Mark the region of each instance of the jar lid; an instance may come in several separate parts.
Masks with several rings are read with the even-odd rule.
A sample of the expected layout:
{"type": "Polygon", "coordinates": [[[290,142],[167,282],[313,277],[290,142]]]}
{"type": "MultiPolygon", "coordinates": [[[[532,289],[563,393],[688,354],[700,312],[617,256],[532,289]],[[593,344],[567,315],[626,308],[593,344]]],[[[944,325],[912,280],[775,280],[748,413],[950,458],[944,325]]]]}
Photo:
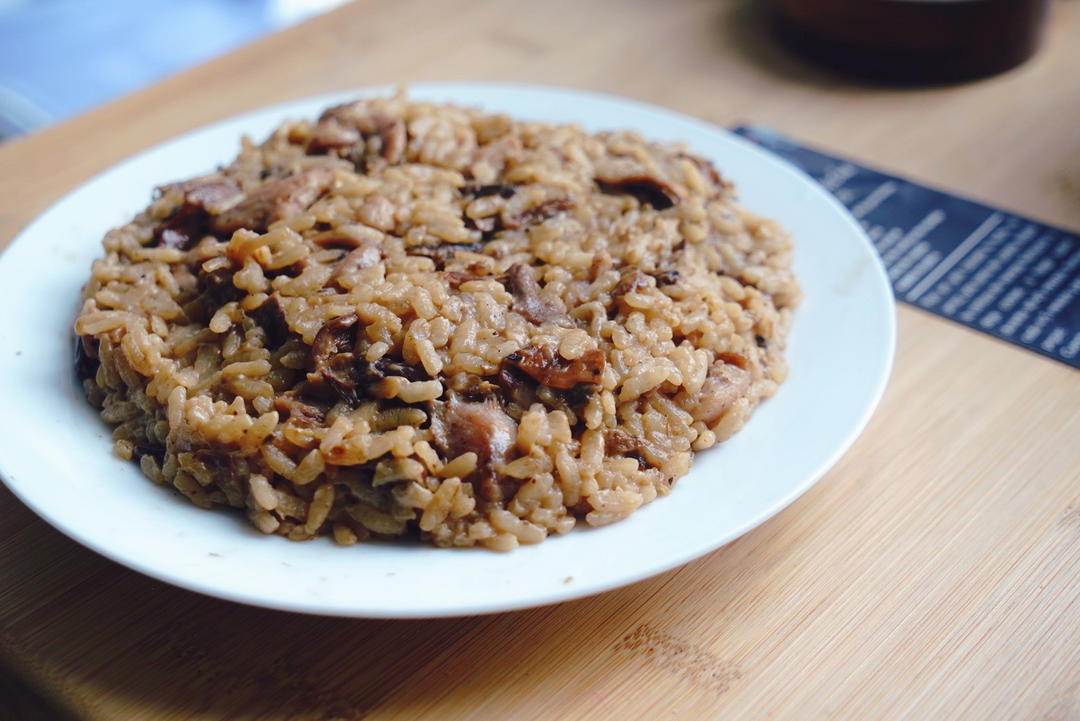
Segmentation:
{"type": "Polygon", "coordinates": [[[881,80],[903,82],[956,82],[1000,73],[1023,62],[1036,51],[1050,0],[774,0],[779,33],[785,42],[799,53],[843,73],[881,80]]]}

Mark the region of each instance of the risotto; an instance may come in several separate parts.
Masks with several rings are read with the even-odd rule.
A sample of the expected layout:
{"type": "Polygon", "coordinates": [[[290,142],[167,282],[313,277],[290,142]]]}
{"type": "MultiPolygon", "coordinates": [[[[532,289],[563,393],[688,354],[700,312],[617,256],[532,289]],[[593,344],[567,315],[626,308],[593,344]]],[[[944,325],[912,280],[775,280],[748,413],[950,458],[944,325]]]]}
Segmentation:
{"type": "Polygon", "coordinates": [[[245,139],[234,162],[208,175],[160,186],[145,211],[104,238],[104,257],[94,263],[77,320],[76,369],[88,398],[114,428],[115,453],[136,463],[152,482],[172,486],[200,507],[234,506],[262,532],[301,541],[327,533],[344,546],[371,538],[417,537],[441,547],[479,545],[503,551],[570,531],[579,521],[595,526],[613,523],[670,491],[698,453],[732,436],[785,378],[784,340],[800,293],[791,269],[791,239],[780,227],[737,206],[733,186],[706,160],[679,146],[652,143],[630,132],[586,133],[574,126],[552,126],[456,107],[411,102],[400,96],[330,107],[315,121],[288,121],[260,145],[245,139]]]}

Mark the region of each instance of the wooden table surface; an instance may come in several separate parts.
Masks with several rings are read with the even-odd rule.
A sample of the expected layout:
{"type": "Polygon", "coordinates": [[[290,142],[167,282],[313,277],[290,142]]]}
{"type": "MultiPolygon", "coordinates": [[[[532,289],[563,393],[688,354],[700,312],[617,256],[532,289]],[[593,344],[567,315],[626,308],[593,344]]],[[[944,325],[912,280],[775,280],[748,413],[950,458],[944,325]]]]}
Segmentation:
{"type": "MultiPolygon", "coordinates": [[[[761,718],[1080,719],[1080,372],[910,308],[900,307],[896,368],[880,407],[854,448],[809,493],[763,526],[695,563],[628,587],[554,607],[483,617],[421,621],[340,620],[261,610],[203,597],[148,579],[85,550],[40,521],[5,490],[0,493],[0,657],[13,675],[0,685],[1,708],[27,719],[37,707],[16,685],[34,688],[46,703],[78,719],[342,719],[761,718]]],[[[306,95],[372,84],[445,79],[512,80],[590,88],[662,104],[726,127],[743,120],[764,123],[813,144],[1054,224],[1080,229],[1080,1],[1057,2],[1041,54],[1017,70],[982,82],[929,89],[883,88],[854,83],[810,68],[774,45],[757,2],[731,0],[471,2],[357,2],[59,126],[0,147],[0,242],[5,243],[61,194],[138,149],[239,111],[306,95]]]]}

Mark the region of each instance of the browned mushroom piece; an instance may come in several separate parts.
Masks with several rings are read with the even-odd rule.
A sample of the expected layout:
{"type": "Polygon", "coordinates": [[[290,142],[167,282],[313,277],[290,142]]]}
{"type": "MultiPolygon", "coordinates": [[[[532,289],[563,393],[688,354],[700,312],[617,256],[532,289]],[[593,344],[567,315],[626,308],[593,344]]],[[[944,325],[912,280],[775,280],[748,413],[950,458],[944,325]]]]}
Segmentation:
{"type": "Polygon", "coordinates": [[[100,363],[98,356],[99,341],[97,337],[91,336],[77,336],[75,337],[74,352],[74,365],[77,378],[81,381],[94,378],[100,363]]]}
{"type": "Polygon", "coordinates": [[[348,315],[337,317],[325,323],[316,335],[310,349],[310,359],[314,369],[314,375],[322,380],[337,396],[351,405],[356,405],[360,398],[360,384],[362,375],[356,364],[357,357],[353,351],[357,336],[359,317],[355,312],[348,315]]]}
{"type": "Polygon", "coordinates": [[[234,285],[233,279],[234,273],[232,268],[228,267],[218,268],[208,272],[201,267],[197,271],[197,286],[202,296],[202,304],[205,311],[210,315],[227,302],[240,300],[246,293],[234,285]]]}
{"type": "Polygon", "coordinates": [[[432,414],[432,429],[435,442],[446,459],[450,460],[464,453],[471,452],[477,454],[477,469],[466,479],[473,483],[479,496],[488,501],[501,501],[512,496],[519,482],[513,479],[499,476],[494,468],[507,461],[516,441],[517,425],[496,403],[488,401],[478,403],[461,401],[452,395],[449,400],[438,405],[432,414]]]}
{"type": "Polygon", "coordinates": [[[695,405],[691,412],[694,417],[708,425],[715,423],[735,402],[748,391],[751,379],[749,371],[732,364],[720,360],[714,364],[708,377],[700,391],[695,405]]]}
{"type": "Polygon", "coordinates": [[[316,335],[309,351],[310,360],[314,371],[307,376],[310,392],[316,397],[325,397],[327,388],[335,397],[355,407],[362,398],[371,396],[370,389],[378,382],[388,377],[399,376],[409,381],[425,380],[430,377],[421,365],[411,365],[388,355],[370,363],[356,347],[361,338],[359,318],[356,312],[327,321],[316,335]]]}
{"type": "Polygon", "coordinates": [[[494,381],[501,390],[502,396],[512,413],[517,417],[539,400],[536,391],[536,385],[532,378],[519,369],[514,361],[504,358],[501,362],[494,381]]]}
{"type": "MultiPolygon", "coordinates": [[[[473,183],[465,186],[460,190],[465,198],[483,198],[496,195],[505,200],[514,196],[516,192],[516,186],[502,183],[492,184],[473,183]]],[[[466,227],[481,232],[483,240],[490,240],[499,232],[505,229],[501,215],[497,212],[492,215],[475,218],[465,215],[463,220],[466,227]]]]}
{"type": "Polygon", "coordinates": [[[168,218],[159,225],[154,231],[151,246],[156,247],[176,248],[182,251],[186,251],[193,247],[206,232],[208,216],[204,210],[196,206],[183,204],[168,218]]]}
{"type": "Polygon", "coordinates": [[[605,454],[609,456],[620,456],[632,458],[638,461],[639,469],[643,470],[651,466],[641,453],[650,446],[645,440],[635,437],[620,429],[616,428],[605,431],[605,454]]]}
{"type": "Polygon", "coordinates": [[[580,384],[595,384],[599,381],[606,366],[606,359],[602,350],[587,350],[580,358],[569,360],[561,356],[553,345],[540,346],[529,346],[507,356],[506,361],[526,374],[540,385],[561,390],[568,390],[580,384]]]}
{"type": "Polygon", "coordinates": [[[515,186],[503,183],[493,184],[474,184],[467,185],[462,188],[462,194],[476,198],[481,198],[496,195],[504,199],[510,199],[516,192],[515,186]]]}
{"type": "Polygon", "coordinates": [[[528,266],[517,263],[510,266],[505,275],[500,277],[502,283],[514,298],[512,309],[519,313],[532,323],[538,325],[549,322],[559,325],[569,324],[570,320],[564,309],[550,300],[545,300],[540,297],[541,289],[528,266]]]}
{"type": "Polygon", "coordinates": [[[166,446],[155,440],[153,441],[144,438],[140,438],[134,441],[134,455],[139,458],[145,455],[153,457],[159,464],[163,462],[166,452],[166,446]]]}
{"type": "Polygon", "coordinates": [[[658,287],[661,287],[674,284],[678,282],[681,275],[679,271],[674,269],[663,269],[650,274],[655,278],[658,287]]]}
{"type": "Polygon", "coordinates": [[[603,192],[613,194],[628,194],[636,198],[641,203],[650,205],[657,210],[664,210],[672,207],[680,201],[678,194],[670,185],[656,178],[646,175],[631,175],[623,177],[597,177],[596,182],[603,192]]]}
{"type": "Polygon", "coordinates": [[[284,312],[280,297],[275,291],[261,305],[248,313],[252,319],[263,329],[266,339],[265,347],[272,350],[281,346],[289,336],[290,330],[284,312]]]}
{"type": "Polygon", "coordinates": [[[332,185],[334,174],[332,169],[323,167],[308,170],[292,176],[267,182],[255,190],[234,206],[211,218],[211,229],[218,233],[227,234],[243,228],[261,232],[266,230],[272,223],[292,218],[304,212],[332,185]]]}
{"type": "MultiPolygon", "coordinates": [[[[499,210],[493,214],[481,217],[471,217],[466,215],[463,219],[467,228],[479,231],[485,241],[491,240],[499,233],[505,230],[517,230],[543,222],[563,211],[570,210],[576,207],[576,201],[571,197],[562,197],[543,201],[531,207],[512,214],[507,214],[505,209],[499,210]]],[[[516,192],[515,186],[506,184],[468,185],[462,191],[466,197],[481,198],[496,195],[503,199],[510,199],[516,192]]]]}
{"type": "Polygon", "coordinates": [[[411,365],[387,355],[369,364],[364,360],[361,364],[364,374],[373,382],[392,376],[402,377],[409,381],[417,381],[426,380],[430,377],[422,365],[411,365]]]}

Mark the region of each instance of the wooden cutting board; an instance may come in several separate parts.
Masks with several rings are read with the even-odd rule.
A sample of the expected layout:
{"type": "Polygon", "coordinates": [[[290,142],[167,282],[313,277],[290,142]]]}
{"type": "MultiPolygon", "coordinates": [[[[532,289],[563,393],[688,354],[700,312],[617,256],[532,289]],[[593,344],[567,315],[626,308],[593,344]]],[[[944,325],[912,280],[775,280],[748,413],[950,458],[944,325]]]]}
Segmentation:
{"type": "MultiPolygon", "coordinates": [[[[253,609],[172,588],[111,563],[64,538],[0,489],[0,661],[47,702],[79,719],[341,719],[759,718],[1080,719],[1080,372],[902,306],[895,371],[879,410],[853,449],[806,496],[754,531],[692,564],[622,589],[547,608],[481,617],[419,621],[340,620],[253,609]]],[[[151,144],[242,110],[312,94],[370,84],[447,79],[511,80],[583,87],[653,101],[727,127],[743,120],[764,123],[806,141],[1057,225],[1080,227],[1080,2],[1065,0],[1054,7],[1045,46],[1036,59],[1003,76],[950,88],[908,89],[861,85],[812,69],[774,44],[759,3],[734,1],[501,3],[475,2],[357,2],[76,119],[0,147],[0,237],[5,243],[49,203],[94,173],[151,144]]],[[[2,709],[33,708],[13,683],[4,682],[2,709]]]]}

